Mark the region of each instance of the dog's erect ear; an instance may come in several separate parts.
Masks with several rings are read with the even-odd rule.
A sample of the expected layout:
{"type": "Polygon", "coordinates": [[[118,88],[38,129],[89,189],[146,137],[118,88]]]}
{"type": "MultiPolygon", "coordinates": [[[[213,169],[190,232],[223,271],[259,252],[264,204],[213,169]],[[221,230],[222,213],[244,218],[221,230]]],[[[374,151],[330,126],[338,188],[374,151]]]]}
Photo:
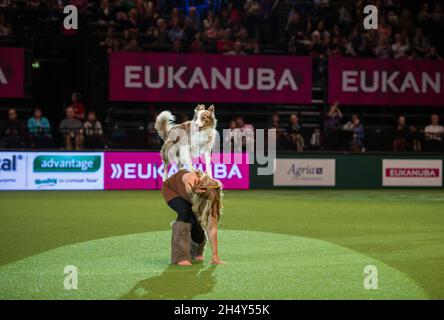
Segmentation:
{"type": "Polygon", "coordinates": [[[207,110],[213,113],[215,112],[215,108],[214,105],[211,105],[207,110]]]}
{"type": "Polygon", "coordinates": [[[205,110],[205,105],[201,104],[197,105],[197,107],[195,108],[195,112],[197,112],[201,110],[205,110]]]}

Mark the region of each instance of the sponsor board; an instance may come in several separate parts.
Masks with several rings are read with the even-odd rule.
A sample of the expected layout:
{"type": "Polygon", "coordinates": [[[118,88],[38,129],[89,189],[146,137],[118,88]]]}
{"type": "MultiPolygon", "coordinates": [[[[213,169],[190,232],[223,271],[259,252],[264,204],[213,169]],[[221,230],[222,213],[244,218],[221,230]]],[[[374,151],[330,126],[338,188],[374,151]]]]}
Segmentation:
{"type": "Polygon", "coordinates": [[[0,152],[0,190],[22,190],[26,189],[26,168],[27,154],[18,152],[0,152]]]}
{"type": "Polygon", "coordinates": [[[382,167],[382,180],[383,186],[429,186],[442,187],[442,160],[408,160],[394,159],[388,160],[384,159],[382,167]]]}
{"type": "Polygon", "coordinates": [[[275,172],[273,178],[273,186],[335,186],[335,159],[275,159],[275,172]]]}
{"type": "Polygon", "coordinates": [[[114,101],[144,101],[167,102],[195,102],[198,96],[200,101],[246,103],[311,103],[312,93],[312,66],[310,57],[294,57],[257,55],[245,57],[241,56],[206,55],[196,54],[166,54],[135,52],[114,52],[109,55],[109,100],[114,101]]]}
{"type": "MultiPolygon", "coordinates": [[[[104,187],[107,190],[132,190],[161,189],[163,177],[163,165],[159,153],[155,152],[105,152],[104,187]]],[[[247,162],[247,154],[243,154],[241,163],[221,163],[225,157],[221,157],[215,153],[212,158],[212,163],[213,177],[221,181],[225,189],[249,189],[249,166],[247,162]]],[[[168,177],[179,171],[177,165],[173,164],[168,167],[168,177]]],[[[194,163],[195,168],[204,170],[205,168],[202,162],[194,163]]]]}
{"type": "Polygon", "coordinates": [[[329,75],[328,100],[330,104],[338,100],[341,104],[362,105],[398,105],[402,106],[411,105],[417,105],[444,106],[444,62],[436,61],[396,59],[334,58],[329,60],[329,75]]]}
{"type": "Polygon", "coordinates": [[[24,98],[24,80],[25,76],[24,69],[24,48],[8,48],[4,47],[0,49],[0,98],[24,98]]]}
{"type": "Polygon", "coordinates": [[[47,153],[28,153],[27,162],[27,189],[38,190],[103,190],[103,176],[104,158],[103,153],[72,152],[54,153],[49,152],[47,153]]]}

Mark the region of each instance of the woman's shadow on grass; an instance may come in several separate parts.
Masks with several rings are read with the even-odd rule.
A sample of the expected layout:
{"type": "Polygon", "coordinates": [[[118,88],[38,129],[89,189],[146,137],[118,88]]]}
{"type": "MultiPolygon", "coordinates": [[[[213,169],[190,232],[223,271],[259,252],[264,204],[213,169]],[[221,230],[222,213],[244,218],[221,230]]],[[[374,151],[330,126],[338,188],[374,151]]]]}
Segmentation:
{"type": "Polygon", "coordinates": [[[172,299],[191,299],[195,296],[211,292],[216,282],[213,274],[217,265],[212,265],[205,269],[203,263],[197,263],[190,266],[182,267],[175,265],[169,265],[160,275],[147,279],[138,282],[127,294],[123,295],[120,299],[127,300],[149,300],[172,299]]]}

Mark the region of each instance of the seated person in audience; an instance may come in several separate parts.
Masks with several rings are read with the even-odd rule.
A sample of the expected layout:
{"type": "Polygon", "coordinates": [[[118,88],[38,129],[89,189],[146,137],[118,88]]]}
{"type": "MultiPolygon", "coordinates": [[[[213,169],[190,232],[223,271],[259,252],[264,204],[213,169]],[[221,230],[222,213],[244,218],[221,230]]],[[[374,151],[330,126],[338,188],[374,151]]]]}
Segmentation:
{"type": "Polygon", "coordinates": [[[87,120],[84,124],[85,140],[85,147],[88,148],[96,149],[104,147],[103,134],[103,129],[101,124],[99,120],[97,120],[96,113],[93,111],[89,111],[87,115],[87,120]]]}
{"type": "Polygon", "coordinates": [[[3,140],[3,144],[5,148],[15,149],[16,148],[20,148],[24,146],[24,138],[25,128],[24,124],[18,117],[16,109],[12,108],[8,110],[8,119],[4,125],[3,140]]]}
{"type": "Polygon", "coordinates": [[[411,137],[411,129],[407,126],[405,117],[401,115],[401,116],[398,117],[398,121],[395,129],[393,145],[393,151],[407,151],[409,148],[411,137]]]}
{"type": "Polygon", "coordinates": [[[293,151],[301,152],[304,150],[305,144],[304,139],[302,133],[302,127],[299,122],[299,119],[296,113],[291,113],[290,118],[289,124],[286,130],[287,141],[288,143],[288,148],[293,151]]]}
{"type": "Polygon", "coordinates": [[[237,116],[235,120],[237,128],[238,129],[242,132],[242,146],[243,150],[247,150],[244,148],[249,147],[253,147],[254,149],[254,126],[251,124],[247,124],[241,116],[237,116]]]}
{"type": "Polygon", "coordinates": [[[61,121],[59,128],[63,136],[64,141],[66,149],[70,150],[75,148],[77,150],[81,149],[83,145],[83,126],[82,122],[75,117],[75,110],[71,107],[66,108],[66,118],[61,121]]]}
{"type": "Polygon", "coordinates": [[[52,136],[50,130],[50,124],[47,118],[42,115],[42,109],[39,107],[35,107],[32,117],[28,119],[27,126],[30,137],[31,146],[40,148],[49,147],[53,146],[52,140],[52,136]]]}
{"type": "Polygon", "coordinates": [[[78,92],[74,92],[71,97],[71,101],[72,103],[70,107],[73,108],[75,116],[75,118],[81,121],[83,121],[85,117],[85,107],[83,103],[82,102],[82,97],[81,93],[78,92]]]}
{"type": "Polygon", "coordinates": [[[272,115],[271,122],[269,129],[273,129],[276,130],[276,146],[277,150],[284,150],[286,147],[286,138],[287,140],[286,132],[285,128],[282,127],[279,114],[276,113],[272,115]]]}
{"type": "Polygon", "coordinates": [[[235,147],[235,140],[234,142],[236,132],[234,131],[237,127],[236,121],[233,118],[229,123],[228,129],[230,130],[225,131],[224,129],[222,133],[223,135],[223,141],[224,145],[222,146],[222,150],[229,150],[234,153],[235,147]]]}
{"type": "Polygon", "coordinates": [[[442,141],[444,133],[444,127],[440,125],[439,124],[439,117],[436,113],[431,116],[431,124],[425,127],[424,133],[425,135],[425,143],[426,151],[433,152],[438,152],[442,150],[442,141]]]}
{"type": "Polygon", "coordinates": [[[349,147],[350,151],[359,152],[361,152],[365,150],[364,145],[364,139],[365,135],[364,133],[364,129],[357,114],[353,114],[351,120],[344,125],[343,130],[351,133],[351,140],[349,144],[349,147]]]}

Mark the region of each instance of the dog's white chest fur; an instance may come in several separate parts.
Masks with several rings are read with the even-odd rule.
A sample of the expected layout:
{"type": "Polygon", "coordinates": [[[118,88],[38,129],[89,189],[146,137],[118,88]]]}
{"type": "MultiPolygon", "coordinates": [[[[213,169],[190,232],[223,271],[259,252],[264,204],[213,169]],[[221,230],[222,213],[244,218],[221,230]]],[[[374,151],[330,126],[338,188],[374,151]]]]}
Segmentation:
{"type": "Polygon", "coordinates": [[[200,155],[205,153],[206,152],[210,152],[214,144],[215,130],[213,129],[206,129],[208,130],[198,131],[192,131],[190,137],[191,142],[190,140],[191,147],[190,145],[191,156],[194,157],[200,156],[200,155]]]}

